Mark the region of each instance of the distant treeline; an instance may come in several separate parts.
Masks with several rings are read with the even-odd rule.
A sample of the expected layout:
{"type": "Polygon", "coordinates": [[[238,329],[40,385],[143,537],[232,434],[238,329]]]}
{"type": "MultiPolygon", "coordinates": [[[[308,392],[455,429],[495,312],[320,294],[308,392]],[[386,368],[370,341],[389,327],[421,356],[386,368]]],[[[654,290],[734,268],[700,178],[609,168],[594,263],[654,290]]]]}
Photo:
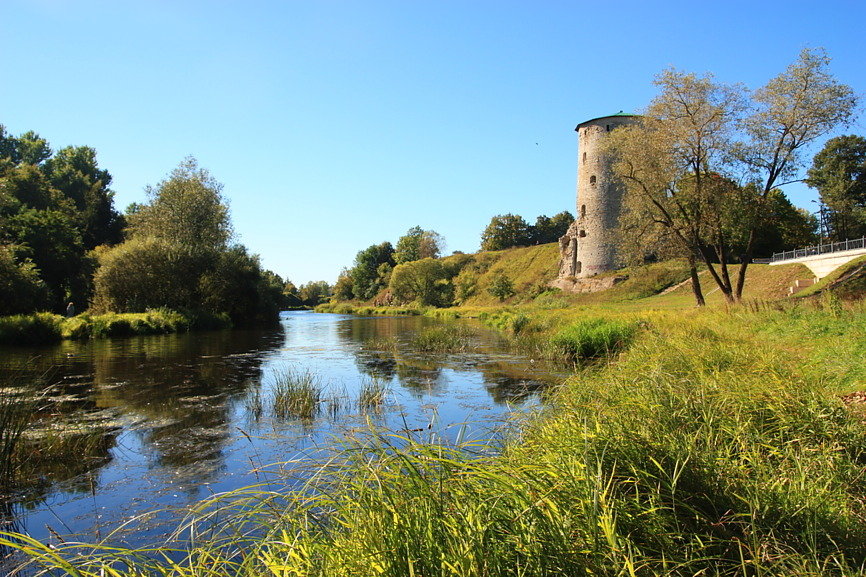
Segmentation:
{"type": "Polygon", "coordinates": [[[147,187],[147,203],[131,205],[123,215],[116,210],[109,171],[99,167],[94,148],[73,145],[53,152],[47,141],[32,131],[13,137],[0,124],[0,315],[27,314],[42,311],[69,313],[90,309],[92,313],[137,312],[165,308],[191,314],[227,314],[235,324],[275,319],[278,311],[291,305],[286,283],[280,276],[261,267],[259,258],[234,240],[227,204],[221,193],[223,186],[189,157],[154,187],[147,187]]]}

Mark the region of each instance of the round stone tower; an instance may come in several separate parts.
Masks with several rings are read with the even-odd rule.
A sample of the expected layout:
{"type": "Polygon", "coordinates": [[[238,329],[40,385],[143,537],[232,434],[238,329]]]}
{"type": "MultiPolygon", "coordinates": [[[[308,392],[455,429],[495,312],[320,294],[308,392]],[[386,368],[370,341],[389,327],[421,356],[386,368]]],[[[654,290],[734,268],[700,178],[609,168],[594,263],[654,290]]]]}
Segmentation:
{"type": "Polygon", "coordinates": [[[604,154],[602,149],[605,138],[617,127],[635,122],[635,116],[620,112],[613,115],[592,119],[579,124],[575,129],[578,134],[577,206],[576,219],[560,242],[561,254],[560,277],[586,278],[617,268],[616,248],[616,230],[622,201],[623,185],[612,173],[611,159],[604,154]]]}

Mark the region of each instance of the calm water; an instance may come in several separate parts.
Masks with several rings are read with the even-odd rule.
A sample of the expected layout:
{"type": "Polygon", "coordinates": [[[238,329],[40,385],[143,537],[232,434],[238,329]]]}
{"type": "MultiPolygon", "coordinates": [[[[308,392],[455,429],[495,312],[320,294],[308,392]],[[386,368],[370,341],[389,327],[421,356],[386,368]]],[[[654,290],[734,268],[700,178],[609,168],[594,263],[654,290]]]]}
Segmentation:
{"type": "Polygon", "coordinates": [[[506,352],[493,334],[480,331],[466,353],[424,354],[412,351],[408,343],[416,332],[436,321],[417,317],[362,317],[296,312],[284,313],[279,328],[266,331],[241,330],[96,341],[84,343],[65,342],[55,347],[34,349],[0,349],[0,371],[30,381],[39,374],[52,386],[39,414],[40,434],[31,440],[27,487],[19,489],[14,528],[46,541],[70,534],[83,541],[103,538],[132,517],[136,522],[110,540],[138,545],[159,540],[193,503],[211,495],[275,478],[266,465],[315,454],[352,429],[367,426],[367,419],[394,430],[412,430],[453,439],[461,429],[464,437],[490,438],[508,414],[537,405],[539,389],[558,378],[546,365],[506,352]],[[326,388],[320,416],[311,421],[277,417],[272,410],[274,374],[287,369],[312,372],[326,388]],[[372,379],[388,384],[388,400],[382,412],[362,415],[357,403],[361,384],[372,379]]]}

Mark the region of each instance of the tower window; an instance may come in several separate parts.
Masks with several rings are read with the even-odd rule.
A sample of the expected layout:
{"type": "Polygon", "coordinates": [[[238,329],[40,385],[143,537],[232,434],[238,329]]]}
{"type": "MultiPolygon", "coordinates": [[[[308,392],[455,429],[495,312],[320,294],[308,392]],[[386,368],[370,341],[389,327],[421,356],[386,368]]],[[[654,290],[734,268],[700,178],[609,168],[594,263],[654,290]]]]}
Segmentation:
{"type": "Polygon", "coordinates": [[[575,265],[575,274],[579,274],[581,272],[582,264],[580,261],[577,261],[575,265]]]}
{"type": "Polygon", "coordinates": [[[586,152],[584,152],[582,158],[583,163],[587,162],[586,161],[586,152]]]}
{"type": "Polygon", "coordinates": [[[585,205],[581,205],[580,212],[580,217],[585,217],[586,215],[586,205],[584,204],[585,205]]]}
{"type": "Polygon", "coordinates": [[[591,176],[590,177],[590,181],[589,181],[591,186],[595,186],[596,184],[596,177],[597,176],[593,175],[591,176]]]}
{"type": "Polygon", "coordinates": [[[579,237],[584,238],[582,237],[586,237],[586,231],[583,229],[582,228],[579,232],[579,237]]]}
{"type": "Polygon", "coordinates": [[[611,128],[610,124],[607,124],[606,127],[606,131],[610,132],[611,128]]]}

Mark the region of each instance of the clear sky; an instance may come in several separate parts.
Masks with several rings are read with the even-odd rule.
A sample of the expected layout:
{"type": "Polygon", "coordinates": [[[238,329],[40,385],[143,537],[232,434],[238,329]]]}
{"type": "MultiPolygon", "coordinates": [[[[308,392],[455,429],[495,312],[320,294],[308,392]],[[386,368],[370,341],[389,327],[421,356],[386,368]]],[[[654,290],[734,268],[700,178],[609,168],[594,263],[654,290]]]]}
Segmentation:
{"type": "MultiPolygon", "coordinates": [[[[715,74],[717,79],[757,88],[789,65],[803,47],[824,47],[832,58],[831,71],[860,95],[866,94],[866,4],[863,0],[679,2],[428,1],[0,0],[0,122],[14,135],[33,129],[54,146],[87,145],[97,149],[99,164],[113,175],[117,209],[145,200],[144,186],[157,183],[187,155],[194,155],[225,187],[238,240],[262,257],[264,265],[298,284],[311,280],[333,281],[360,249],[387,240],[393,243],[413,225],[435,230],[445,237],[448,250],[477,251],[481,232],[494,215],[512,212],[529,220],[575,208],[576,124],[591,118],[645,107],[654,94],[653,76],[666,67],[715,74]]],[[[799,184],[785,188],[795,204],[809,208],[814,192],[799,184]]],[[[866,134],[864,118],[843,133],[866,134]]]]}

